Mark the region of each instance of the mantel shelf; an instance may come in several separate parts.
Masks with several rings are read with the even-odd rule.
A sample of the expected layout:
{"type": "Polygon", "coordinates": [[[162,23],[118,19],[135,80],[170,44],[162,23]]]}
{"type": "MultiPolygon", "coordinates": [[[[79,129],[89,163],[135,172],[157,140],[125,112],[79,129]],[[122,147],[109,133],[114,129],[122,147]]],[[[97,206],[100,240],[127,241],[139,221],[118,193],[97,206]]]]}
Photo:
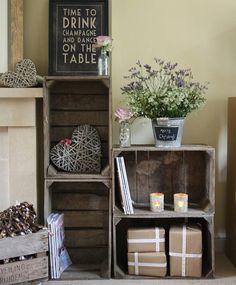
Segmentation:
{"type": "Polygon", "coordinates": [[[42,98],[43,96],[43,88],[39,87],[29,88],[9,88],[1,87],[0,90],[0,99],[8,99],[33,98],[42,98]]]}

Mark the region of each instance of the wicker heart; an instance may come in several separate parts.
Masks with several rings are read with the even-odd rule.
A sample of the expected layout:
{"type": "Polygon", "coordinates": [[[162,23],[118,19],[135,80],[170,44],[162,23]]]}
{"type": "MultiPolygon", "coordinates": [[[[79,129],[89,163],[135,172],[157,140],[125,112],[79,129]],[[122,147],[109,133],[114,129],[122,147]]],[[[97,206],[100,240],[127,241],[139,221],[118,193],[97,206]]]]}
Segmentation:
{"type": "Polygon", "coordinates": [[[37,83],[37,77],[36,79],[37,73],[36,68],[34,63],[29,59],[24,59],[16,64],[16,67],[15,72],[7,72],[3,74],[1,79],[3,84],[4,85],[8,87],[22,88],[35,86],[37,83]]]}
{"type": "Polygon", "coordinates": [[[51,149],[50,154],[50,158],[52,162],[58,169],[63,170],[68,172],[85,173],[100,173],[101,169],[101,143],[99,135],[96,129],[89,125],[82,125],[77,127],[74,131],[72,135],[72,139],[65,139],[61,141],[55,146],[51,149]]]}

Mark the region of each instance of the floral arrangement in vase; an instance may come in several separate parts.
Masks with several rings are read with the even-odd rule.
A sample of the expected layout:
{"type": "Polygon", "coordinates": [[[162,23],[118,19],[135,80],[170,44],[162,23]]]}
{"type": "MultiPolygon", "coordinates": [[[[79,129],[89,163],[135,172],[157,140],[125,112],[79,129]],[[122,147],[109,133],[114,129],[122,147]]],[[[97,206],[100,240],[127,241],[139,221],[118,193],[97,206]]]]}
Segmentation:
{"type": "Polygon", "coordinates": [[[173,133],[174,127],[179,124],[183,127],[185,117],[191,112],[199,108],[206,100],[204,96],[207,89],[207,83],[203,84],[194,81],[191,69],[179,69],[177,63],[173,64],[160,59],[154,59],[156,68],[153,68],[147,64],[142,65],[139,61],[129,71],[130,75],[124,77],[130,82],[121,88],[123,94],[127,95],[127,102],[130,109],[135,117],[144,117],[152,119],[154,136],[156,140],[160,133],[157,134],[157,130],[156,127],[160,124],[166,126],[166,132],[169,133],[160,136],[163,140],[160,139],[161,143],[156,142],[156,146],[180,146],[182,134],[182,128],[174,136],[173,133]],[[177,119],[178,123],[173,121],[177,119]],[[170,130],[167,131],[168,125],[170,130]],[[165,143],[168,141],[169,145],[165,143]]]}
{"type": "Polygon", "coordinates": [[[101,53],[99,57],[98,58],[98,75],[105,75],[105,76],[109,75],[110,72],[109,67],[109,58],[107,54],[109,52],[112,50],[112,38],[109,36],[105,36],[101,35],[101,36],[96,37],[96,43],[95,47],[101,49],[101,53]]]}
{"type": "Polygon", "coordinates": [[[127,108],[119,107],[119,109],[118,107],[114,113],[115,118],[115,122],[116,121],[120,123],[119,142],[121,147],[129,147],[131,144],[131,137],[130,124],[130,120],[133,116],[132,112],[130,112],[127,108]]]}

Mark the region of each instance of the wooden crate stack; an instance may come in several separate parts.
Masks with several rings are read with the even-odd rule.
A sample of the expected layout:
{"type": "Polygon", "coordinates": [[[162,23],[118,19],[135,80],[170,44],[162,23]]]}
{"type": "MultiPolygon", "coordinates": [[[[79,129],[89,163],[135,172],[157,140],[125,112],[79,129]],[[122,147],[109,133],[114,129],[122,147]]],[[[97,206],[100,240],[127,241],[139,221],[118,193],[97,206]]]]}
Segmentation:
{"type": "Polygon", "coordinates": [[[61,279],[66,280],[110,278],[111,250],[111,230],[110,226],[111,222],[110,192],[111,185],[110,168],[111,156],[110,158],[111,142],[111,102],[110,77],[88,76],[56,77],[47,77],[44,84],[44,154],[45,152],[44,165],[45,188],[44,195],[44,211],[45,221],[50,212],[57,212],[64,213],[65,217],[65,241],[73,264],[62,275],[61,279]],[[100,174],[80,174],[63,172],[53,166],[50,162],[49,152],[52,147],[63,138],[70,138],[73,131],[77,126],[87,124],[94,126],[98,131],[101,139],[102,147],[102,169],[100,174]]]}
{"type": "MultiPolygon", "coordinates": [[[[203,255],[202,278],[209,278],[214,276],[215,267],[214,256],[214,218],[215,198],[214,181],[215,177],[214,170],[215,164],[214,150],[212,147],[200,145],[191,145],[178,148],[157,148],[149,146],[133,146],[129,148],[114,148],[112,157],[113,203],[113,242],[114,272],[115,278],[141,278],[138,276],[128,275],[127,256],[127,230],[130,228],[144,228],[160,226],[169,229],[170,226],[180,222],[198,223],[201,224],[203,235],[203,255]],[[115,158],[118,156],[123,156],[125,161],[131,195],[132,200],[136,203],[134,214],[130,215],[125,215],[122,210],[119,197],[119,186],[115,164],[115,158]],[[173,193],[182,192],[189,194],[189,210],[185,213],[178,213],[173,211],[173,193]],[[162,192],[165,196],[165,211],[157,213],[149,211],[149,194],[154,192],[162,192]]],[[[166,252],[168,257],[168,242],[166,242],[166,252]]],[[[167,278],[169,278],[169,272],[167,272],[167,278]]]]}

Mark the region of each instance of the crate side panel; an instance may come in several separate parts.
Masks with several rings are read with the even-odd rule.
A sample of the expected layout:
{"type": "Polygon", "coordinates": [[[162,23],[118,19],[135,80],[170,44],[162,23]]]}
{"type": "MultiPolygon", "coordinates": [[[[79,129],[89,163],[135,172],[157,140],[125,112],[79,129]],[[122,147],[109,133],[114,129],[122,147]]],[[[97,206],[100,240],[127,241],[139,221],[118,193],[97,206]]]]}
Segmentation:
{"type": "Polygon", "coordinates": [[[48,234],[47,230],[43,230],[36,233],[26,235],[22,236],[9,237],[1,239],[0,240],[0,260],[21,256],[34,254],[40,252],[46,252],[48,249],[48,234]]]}
{"type": "Polygon", "coordinates": [[[10,263],[4,265],[0,265],[0,284],[5,285],[19,283],[36,280],[39,279],[47,278],[48,276],[48,258],[46,257],[41,257],[32,259],[29,260],[10,263]]]}

